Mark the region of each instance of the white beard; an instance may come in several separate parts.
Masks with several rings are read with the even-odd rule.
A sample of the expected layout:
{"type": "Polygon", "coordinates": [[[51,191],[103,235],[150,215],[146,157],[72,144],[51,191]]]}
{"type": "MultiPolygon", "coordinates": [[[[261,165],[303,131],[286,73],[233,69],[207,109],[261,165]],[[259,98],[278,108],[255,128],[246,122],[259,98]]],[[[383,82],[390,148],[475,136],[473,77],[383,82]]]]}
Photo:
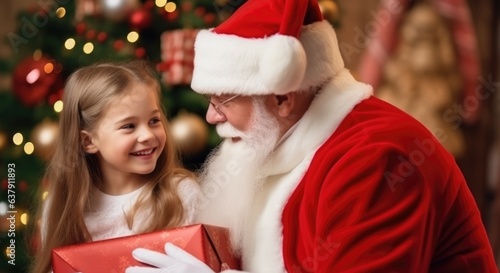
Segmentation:
{"type": "Polygon", "coordinates": [[[241,137],[240,141],[234,142],[230,139],[225,139],[219,147],[210,154],[200,174],[203,195],[199,205],[198,222],[230,228],[232,247],[236,254],[240,254],[246,220],[245,216],[249,214],[256,193],[266,177],[269,157],[278,142],[279,134],[279,124],[276,118],[269,113],[265,107],[263,100],[254,100],[254,112],[248,132],[239,131],[226,122],[217,126],[217,132],[222,138],[241,137]]]}

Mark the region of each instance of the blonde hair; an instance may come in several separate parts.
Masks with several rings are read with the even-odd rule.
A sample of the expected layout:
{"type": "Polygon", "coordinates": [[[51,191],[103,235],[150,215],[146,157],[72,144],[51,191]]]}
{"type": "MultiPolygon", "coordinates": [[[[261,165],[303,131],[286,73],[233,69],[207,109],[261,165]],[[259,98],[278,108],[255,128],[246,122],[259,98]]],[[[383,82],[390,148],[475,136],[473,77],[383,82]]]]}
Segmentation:
{"type": "MultiPolygon", "coordinates": [[[[89,203],[90,193],[99,186],[100,174],[96,156],[83,151],[80,130],[90,130],[99,120],[105,108],[115,99],[127,94],[133,84],[140,83],[153,87],[158,95],[158,107],[164,111],[160,103],[160,87],[154,70],[145,61],[135,61],[123,64],[100,64],[81,68],[70,76],[65,86],[64,107],[59,124],[59,138],[56,145],[55,152],[46,172],[46,180],[48,181],[49,201],[44,208],[39,209],[39,220],[43,214],[45,224],[42,244],[37,254],[32,272],[45,273],[50,271],[51,250],[57,247],[87,242],[92,240],[84,222],[84,215],[89,203]]],[[[184,219],[183,207],[176,189],[179,179],[185,177],[193,177],[192,173],[182,168],[168,129],[168,122],[163,111],[161,116],[167,138],[164,148],[152,173],[146,175],[148,181],[142,194],[132,210],[127,216],[127,223],[132,226],[135,213],[142,209],[147,209],[150,214],[151,223],[140,232],[148,232],[179,225],[184,219]]]]}

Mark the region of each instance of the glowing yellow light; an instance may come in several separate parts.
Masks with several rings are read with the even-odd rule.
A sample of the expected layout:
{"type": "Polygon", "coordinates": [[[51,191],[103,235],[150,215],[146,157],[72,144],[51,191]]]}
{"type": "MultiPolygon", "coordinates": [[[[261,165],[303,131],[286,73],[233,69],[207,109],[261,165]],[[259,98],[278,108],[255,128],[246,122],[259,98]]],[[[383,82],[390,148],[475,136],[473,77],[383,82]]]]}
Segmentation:
{"type": "Polygon", "coordinates": [[[29,142],[27,142],[26,144],[25,142],[24,148],[24,152],[28,155],[32,154],[34,151],[34,147],[33,143],[29,142]]]}
{"type": "Polygon", "coordinates": [[[89,54],[94,50],[94,45],[90,42],[89,42],[85,44],[83,48],[84,53],[89,54]]]}
{"type": "Polygon", "coordinates": [[[22,224],[27,225],[28,221],[28,215],[27,213],[23,213],[20,218],[20,220],[22,224]]]}
{"type": "Polygon", "coordinates": [[[156,0],[155,2],[156,6],[160,7],[160,8],[165,6],[167,2],[167,0],[156,0]]]}
{"type": "Polygon", "coordinates": [[[173,2],[168,2],[165,6],[165,10],[168,12],[172,12],[176,10],[176,4],[173,2]]]}
{"type": "Polygon", "coordinates": [[[39,49],[38,49],[34,51],[33,55],[33,59],[36,60],[40,60],[42,56],[42,51],[39,49]]]}
{"type": "Polygon", "coordinates": [[[45,200],[47,198],[48,192],[49,191],[44,191],[46,192],[43,192],[42,196],[42,200],[45,200]]]}
{"type": "Polygon", "coordinates": [[[49,127],[45,127],[40,129],[38,139],[39,144],[44,145],[42,146],[47,146],[54,142],[54,140],[56,136],[53,130],[49,127]]]}
{"type": "Polygon", "coordinates": [[[54,65],[52,63],[48,63],[44,66],[44,70],[46,74],[50,74],[54,69],[54,65]]]}
{"type": "Polygon", "coordinates": [[[132,43],[136,42],[139,38],[139,34],[137,32],[133,31],[131,31],[127,36],[127,40],[131,43],[132,43]]]}
{"type": "Polygon", "coordinates": [[[63,102],[60,100],[59,100],[55,102],[54,105],[54,111],[58,113],[60,113],[63,109],[63,102]]]}
{"type": "Polygon", "coordinates": [[[13,141],[15,145],[21,145],[23,142],[23,135],[20,133],[16,133],[13,137],[13,141]]]}
{"type": "Polygon", "coordinates": [[[56,12],[57,17],[62,18],[65,16],[66,12],[65,8],[61,7],[57,9],[56,12]]]}
{"type": "Polygon", "coordinates": [[[7,247],[5,252],[7,256],[10,254],[10,249],[8,248],[7,247]]]}
{"type": "Polygon", "coordinates": [[[75,47],[76,43],[76,41],[72,38],[70,38],[66,40],[65,43],[65,48],[69,50],[73,49],[75,47]]]}

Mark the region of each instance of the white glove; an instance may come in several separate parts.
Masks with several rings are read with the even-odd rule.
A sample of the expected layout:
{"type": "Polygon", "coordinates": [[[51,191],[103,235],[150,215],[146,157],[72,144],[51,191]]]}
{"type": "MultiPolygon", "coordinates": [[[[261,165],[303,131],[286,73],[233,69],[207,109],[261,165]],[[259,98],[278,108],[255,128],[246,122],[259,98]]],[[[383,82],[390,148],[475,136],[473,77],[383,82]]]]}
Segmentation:
{"type": "Polygon", "coordinates": [[[167,255],[147,249],[139,248],[132,251],[132,256],[138,261],[157,267],[157,268],[134,266],[126,269],[125,273],[216,273],[204,263],[180,248],[170,243],[165,243],[165,251],[167,255]]]}

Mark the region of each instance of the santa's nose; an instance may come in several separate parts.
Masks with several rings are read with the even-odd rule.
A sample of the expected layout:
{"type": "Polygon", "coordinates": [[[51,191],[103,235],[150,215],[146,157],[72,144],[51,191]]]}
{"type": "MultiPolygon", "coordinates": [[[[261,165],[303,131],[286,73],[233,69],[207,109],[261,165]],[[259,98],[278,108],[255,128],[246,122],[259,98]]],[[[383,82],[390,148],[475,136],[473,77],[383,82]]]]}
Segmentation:
{"type": "Polygon", "coordinates": [[[216,110],[214,106],[211,104],[209,104],[209,108],[207,109],[206,118],[207,122],[211,124],[218,124],[227,121],[227,120],[224,114],[216,110]]]}

